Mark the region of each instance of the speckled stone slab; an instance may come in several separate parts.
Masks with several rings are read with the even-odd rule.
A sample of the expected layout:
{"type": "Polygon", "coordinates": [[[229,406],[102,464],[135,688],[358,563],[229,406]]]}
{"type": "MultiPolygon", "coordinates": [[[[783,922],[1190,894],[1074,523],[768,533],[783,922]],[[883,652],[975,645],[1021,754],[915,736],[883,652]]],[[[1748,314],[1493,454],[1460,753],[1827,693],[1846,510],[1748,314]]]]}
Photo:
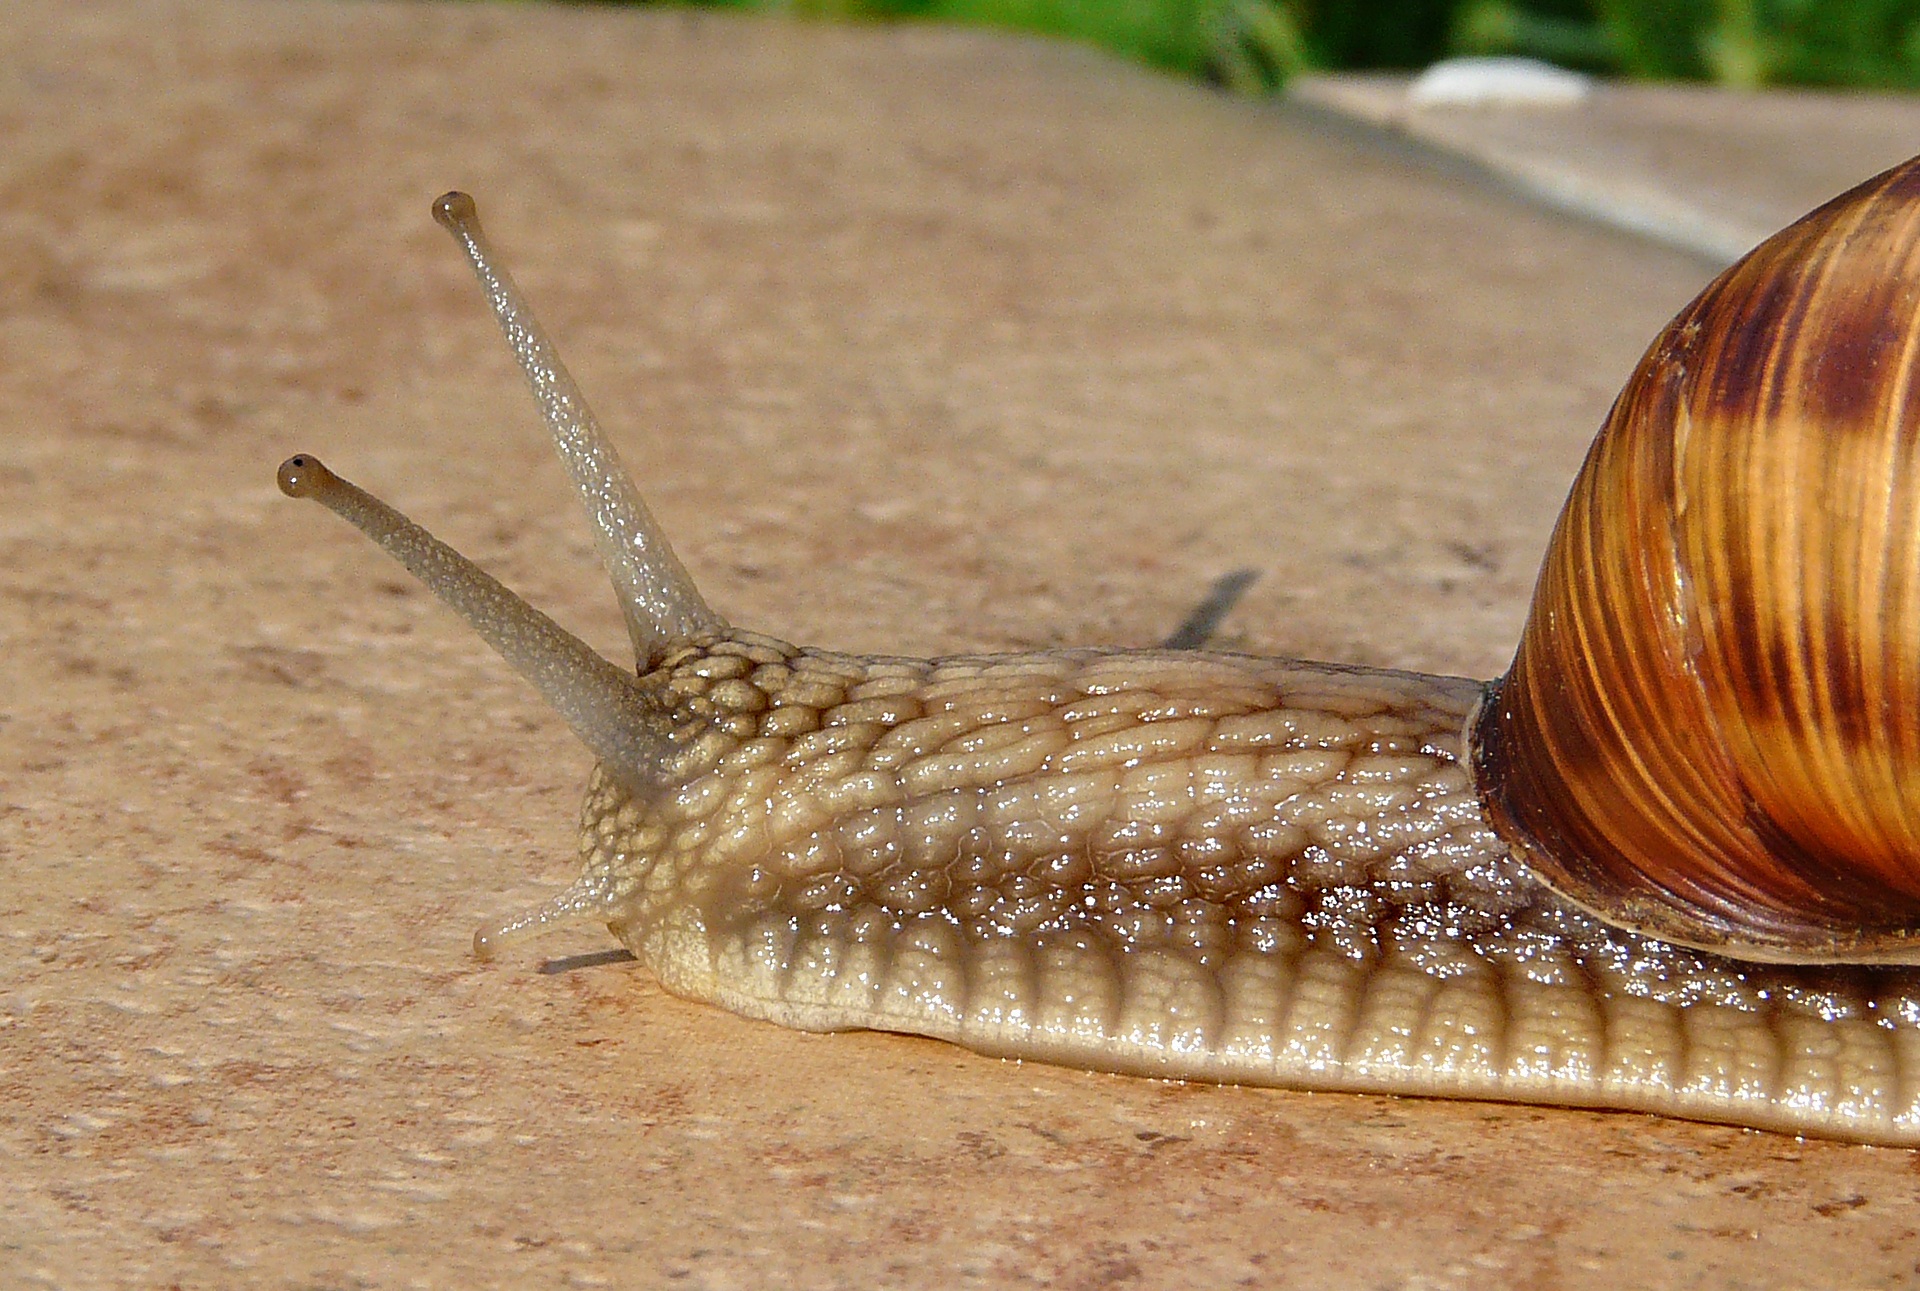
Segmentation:
{"type": "Polygon", "coordinates": [[[1920,1256],[1914,1155],[1625,1115],[1170,1084],[981,1058],[928,1040],[798,1034],[671,998],[592,927],[567,929],[488,966],[470,957],[472,929],[565,883],[587,754],[482,645],[337,521],[274,492],[274,464],[307,449],[406,508],[611,653],[622,627],[515,371],[427,205],[445,187],[469,187],[713,604],[737,622],[835,648],[919,653],[1158,641],[1231,569],[1261,574],[1223,629],[1228,646],[1486,676],[1505,665],[1548,526],[1585,442],[1643,344],[1704,278],[1698,262],[1546,212],[1370,140],[1047,42],[923,27],[843,28],[678,12],[513,6],[16,1],[0,28],[0,1105],[0,1284],[10,1287],[945,1286],[1708,1287],[1910,1285],[1920,1256]]]}

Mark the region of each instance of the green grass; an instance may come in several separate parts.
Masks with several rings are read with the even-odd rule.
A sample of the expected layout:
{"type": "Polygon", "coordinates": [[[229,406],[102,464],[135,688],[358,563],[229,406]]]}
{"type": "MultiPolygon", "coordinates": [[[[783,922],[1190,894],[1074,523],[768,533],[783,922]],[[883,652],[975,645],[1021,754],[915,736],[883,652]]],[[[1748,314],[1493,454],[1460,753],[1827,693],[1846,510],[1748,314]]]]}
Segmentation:
{"type": "Polygon", "coordinates": [[[777,10],[827,18],[873,20],[903,18],[952,22],[1041,33],[1093,44],[1132,59],[1182,75],[1204,78],[1247,93],[1267,92],[1310,64],[1287,0],[706,0],[732,7],[777,10]]]}
{"type": "Polygon", "coordinates": [[[775,9],[840,19],[925,19],[1024,30],[1087,42],[1144,63],[1248,93],[1269,92],[1297,72],[1314,68],[1415,67],[1457,53],[1521,53],[1605,74],[1644,79],[1696,79],[1743,87],[1781,84],[1920,89],[1920,0],[707,0],[745,8],[775,9]]]}
{"type": "Polygon", "coordinates": [[[1709,3],[1687,3],[1682,0],[1600,0],[1601,19],[1616,41],[1624,70],[1643,77],[1705,78],[1732,85],[1798,84],[1920,89],[1920,4],[1913,0],[1713,0],[1709,3]]]}

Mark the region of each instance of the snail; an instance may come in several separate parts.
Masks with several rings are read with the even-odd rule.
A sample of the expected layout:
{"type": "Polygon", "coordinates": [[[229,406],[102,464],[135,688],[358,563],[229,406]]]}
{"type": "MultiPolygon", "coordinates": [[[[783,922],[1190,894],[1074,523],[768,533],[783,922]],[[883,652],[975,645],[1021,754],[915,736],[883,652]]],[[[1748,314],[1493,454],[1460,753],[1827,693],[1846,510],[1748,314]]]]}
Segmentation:
{"type": "Polygon", "coordinates": [[[615,666],[401,514],[302,454],[280,466],[281,490],[326,504],[408,567],[537,687],[596,756],[581,817],[581,878],[541,907],[475,934],[479,956],[563,919],[597,918],[672,992],[790,1027],[918,1032],[982,1052],[1155,1077],[1623,1109],[1862,1142],[1920,1146],[1920,833],[1920,382],[1920,158],[1853,189],[1774,236],[1716,279],[1661,332],[1628,381],[1571,488],[1511,671],[1492,682],[1211,651],[1078,649],[927,660],[835,654],[732,628],[697,592],[482,233],[471,198],[450,192],[433,209],[476,271],[576,484],[625,615],[637,666],[615,666]]]}

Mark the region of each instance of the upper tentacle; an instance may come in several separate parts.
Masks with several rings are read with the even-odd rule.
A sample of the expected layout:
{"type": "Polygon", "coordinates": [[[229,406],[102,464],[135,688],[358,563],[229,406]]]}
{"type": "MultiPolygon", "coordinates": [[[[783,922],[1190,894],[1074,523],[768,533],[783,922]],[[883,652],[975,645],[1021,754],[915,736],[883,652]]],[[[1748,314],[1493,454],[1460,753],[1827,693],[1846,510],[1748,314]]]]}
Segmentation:
{"type": "Polygon", "coordinates": [[[479,222],[474,201],[466,193],[450,192],[434,203],[434,218],[452,233],[465,252],[537,400],[560,457],[572,477],[593,528],[596,548],[618,594],[640,672],[649,670],[677,645],[713,634],[726,624],[705,602],[654,519],[576,385],[506,270],[498,265],[479,222]]]}

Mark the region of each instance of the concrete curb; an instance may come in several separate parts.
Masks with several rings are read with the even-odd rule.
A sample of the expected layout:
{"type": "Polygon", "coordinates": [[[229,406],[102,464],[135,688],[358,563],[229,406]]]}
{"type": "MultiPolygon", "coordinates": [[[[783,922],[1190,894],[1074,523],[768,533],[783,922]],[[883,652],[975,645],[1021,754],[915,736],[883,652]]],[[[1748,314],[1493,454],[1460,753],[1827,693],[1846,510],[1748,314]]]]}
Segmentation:
{"type": "Polygon", "coordinates": [[[1899,95],[1792,92],[1745,93],[1698,86],[1602,84],[1581,103],[1556,105],[1447,107],[1417,105],[1408,95],[1412,77],[1382,73],[1304,77],[1288,89],[1292,104],[1350,119],[1456,157],[1532,200],[1724,264],[1826,198],[1920,150],[1920,99],[1899,95]]]}

